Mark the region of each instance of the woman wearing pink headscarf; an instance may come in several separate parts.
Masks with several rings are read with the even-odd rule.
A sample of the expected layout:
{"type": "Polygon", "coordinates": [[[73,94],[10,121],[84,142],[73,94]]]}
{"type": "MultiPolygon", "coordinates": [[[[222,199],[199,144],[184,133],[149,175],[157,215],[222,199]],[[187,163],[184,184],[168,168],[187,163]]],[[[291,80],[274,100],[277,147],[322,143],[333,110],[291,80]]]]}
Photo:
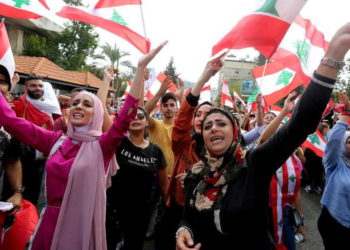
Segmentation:
{"type": "MultiPolygon", "coordinates": [[[[43,129],[23,119],[16,117],[15,113],[11,110],[3,96],[0,94],[0,124],[12,135],[23,142],[50,156],[46,164],[46,176],[47,206],[42,216],[41,221],[30,249],[84,249],[88,250],[95,249],[102,250],[106,249],[105,220],[106,194],[107,176],[116,173],[116,167],[114,155],[130,124],[136,115],[139,98],[142,90],[143,72],[137,69],[134,83],[119,115],[108,132],[102,134],[102,127],[104,110],[100,101],[96,96],[85,91],[78,94],[73,100],[68,122],[68,137],[62,137],[62,132],[54,132],[43,129]]],[[[139,66],[146,66],[161,49],[166,44],[164,43],[140,59],[139,66]]]]}

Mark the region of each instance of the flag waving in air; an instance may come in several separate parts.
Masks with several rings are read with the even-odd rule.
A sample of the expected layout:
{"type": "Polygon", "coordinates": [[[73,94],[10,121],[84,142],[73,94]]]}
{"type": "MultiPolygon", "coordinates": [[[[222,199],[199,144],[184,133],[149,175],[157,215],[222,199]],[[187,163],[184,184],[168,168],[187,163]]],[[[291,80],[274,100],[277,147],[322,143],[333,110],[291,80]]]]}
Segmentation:
{"type": "Polygon", "coordinates": [[[207,82],[203,87],[200,93],[200,97],[198,103],[200,104],[204,102],[211,102],[211,87],[209,82],[207,82]]]}
{"type": "Polygon", "coordinates": [[[317,155],[322,158],[324,155],[326,145],[326,141],[321,133],[317,130],[316,131],[316,132],[312,134],[308,135],[307,140],[303,143],[302,147],[309,148],[317,155]]]}
{"type": "Polygon", "coordinates": [[[270,58],[275,51],[291,24],[306,2],[306,0],[252,0],[252,13],[249,14],[241,19],[232,30],[215,45],[212,50],[212,55],[215,55],[226,49],[238,49],[250,47],[253,47],[261,52],[265,57],[270,58]]]}
{"type": "Polygon", "coordinates": [[[50,11],[48,6],[46,2],[46,0],[1,0],[0,3],[0,15],[12,18],[35,19],[42,17],[47,17],[49,20],[52,15],[54,15],[50,11]]]}
{"type": "Polygon", "coordinates": [[[144,26],[140,8],[141,1],[131,0],[100,0],[92,9],[90,8],[67,6],[63,7],[56,15],[66,18],[91,24],[106,30],[122,38],[130,43],[141,52],[145,54],[149,52],[150,48],[150,42],[145,37],[139,34],[144,34],[144,26]]]}
{"type": "Polygon", "coordinates": [[[221,100],[221,104],[222,104],[229,107],[233,109],[236,109],[236,106],[231,96],[228,85],[225,79],[222,84],[221,100]]]}
{"type": "Polygon", "coordinates": [[[293,70],[298,73],[303,81],[304,86],[308,84],[314,71],[318,66],[328,47],[329,43],[324,38],[324,34],[318,30],[311,22],[312,21],[302,18],[299,14],[295,19],[275,54],[272,57],[272,59],[293,70]]]}
{"type": "Polygon", "coordinates": [[[265,70],[264,69],[265,66],[259,66],[251,70],[257,82],[260,83],[262,82],[261,87],[261,92],[267,105],[269,106],[275,103],[289,94],[293,90],[303,83],[299,75],[293,70],[285,67],[281,64],[277,62],[272,62],[267,64],[265,70]]]}
{"type": "MultiPolygon", "coordinates": [[[[161,72],[157,75],[157,76],[154,81],[151,85],[147,93],[146,94],[146,98],[149,100],[154,97],[157,92],[160,88],[162,84],[166,84],[166,82],[165,81],[167,77],[168,76],[161,72]]],[[[176,85],[170,80],[170,86],[167,92],[171,91],[169,92],[175,93],[177,89],[176,85]]]]}
{"type": "Polygon", "coordinates": [[[4,21],[1,21],[0,26],[0,65],[4,66],[7,70],[9,79],[12,79],[13,76],[15,71],[15,63],[10,44],[4,21]]]}
{"type": "MultiPolygon", "coordinates": [[[[257,106],[256,99],[258,95],[260,92],[260,88],[256,88],[252,94],[253,95],[249,96],[247,103],[247,109],[248,111],[252,110],[254,112],[258,111],[257,110],[257,106]]],[[[262,97],[262,100],[261,107],[264,112],[269,112],[270,110],[264,99],[263,95],[262,97]]]]}
{"type": "Polygon", "coordinates": [[[244,107],[246,107],[246,104],[242,97],[240,96],[239,95],[235,90],[233,94],[234,94],[234,99],[239,100],[244,107]]]}

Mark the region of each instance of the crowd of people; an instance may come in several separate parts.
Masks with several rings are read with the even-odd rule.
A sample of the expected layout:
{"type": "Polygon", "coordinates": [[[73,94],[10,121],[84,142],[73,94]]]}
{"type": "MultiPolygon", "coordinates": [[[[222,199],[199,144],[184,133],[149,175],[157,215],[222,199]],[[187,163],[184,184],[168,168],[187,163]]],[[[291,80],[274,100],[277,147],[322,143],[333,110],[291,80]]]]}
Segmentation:
{"type": "MultiPolygon", "coordinates": [[[[350,46],[350,23],[339,29],[331,41],[325,56],[328,60],[321,62],[297,104],[295,102],[296,92],[289,94],[279,114],[263,111],[261,94],[256,97],[257,110],[253,113],[217,107],[211,102],[199,102],[201,89],[222,67],[225,53],[209,61],[195,85],[184,95],[184,83],[179,79],[177,93],[167,92],[171,79],[165,79],[157,93],[145,103],[143,85],[149,76],[147,66],[166,44],[164,42],[139,60],[132,86],[122,105],[117,103],[115,109],[111,108],[107,97],[110,83],[113,79],[113,69],[107,69],[101,86],[96,95],[83,89],[74,89],[70,95],[57,100],[50,85],[37,76],[28,76],[25,80],[25,94],[13,101],[10,88],[20,79],[11,78],[6,68],[0,65],[0,167],[5,171],[2,200],[13,204],[10,210],[2,213],[6,217],[16,216],[25,211],[23,203],[37,205],[44,178],[46,206],[41,213],[39,222],[33,225],[23,239],[24,247],[28,242],[30,249],[143,249],[146,235],[153,235],[155,250],[180,249],[296,249],[295,233],[306,236],[300,195],[301,181],[305,182],[306,190],[322,194],[322,211],[317,225],[326,249],[342,249],[350,244],[350,135],[347,131],[350,117],[350,103],[346,94],[339,94],[339,99],[344,108],[335,124],[324,123],[322,115],[330,99],[339,68],[337,62],[342,61],[350,46]],[[328,140],[323,161],[309,148],[300,148],[308,136],[317,130],[328,140]],[[283,118],[291,113],[291,118],[285,123],[283,118]],[[159,112],[155,108],[159,102],[159,112]]],[[[0,246],[7,234],[3,231],[0,246]]]]}

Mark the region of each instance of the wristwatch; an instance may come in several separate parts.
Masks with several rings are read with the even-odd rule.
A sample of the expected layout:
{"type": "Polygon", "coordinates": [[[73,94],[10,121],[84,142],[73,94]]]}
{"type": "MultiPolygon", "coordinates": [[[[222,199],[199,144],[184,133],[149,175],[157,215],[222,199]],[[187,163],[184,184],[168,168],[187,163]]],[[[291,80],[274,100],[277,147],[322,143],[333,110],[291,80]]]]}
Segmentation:
{"type": "Polygon", "coordinates": [[[344,61],[338,61],[334,59],[326,57],[323,57],[321,60],[321,64],[322,64],[335,69],[342,69],[344,67],[345,63],[344,61]]]}
{"type": "Polygon", "coordinates": [[[21,187],[20,187],[14,190],[15,193],[18,193],[23,194],[23,193],[25,189],[25,187],[23,186],[21,187]]]}

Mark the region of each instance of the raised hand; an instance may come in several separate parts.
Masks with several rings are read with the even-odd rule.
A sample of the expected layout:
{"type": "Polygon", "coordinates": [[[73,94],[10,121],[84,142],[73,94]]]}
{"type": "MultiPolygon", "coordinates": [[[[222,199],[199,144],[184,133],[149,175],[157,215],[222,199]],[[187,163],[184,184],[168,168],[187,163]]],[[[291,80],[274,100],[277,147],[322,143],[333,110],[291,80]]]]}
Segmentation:
{"type": "Polygon", "coordinates": [[[346,94],[346,93],[339,92],[338,94],[339,100],[339,101],[342,105],[343,103],[346,110],[350,110],[350,103],[349,99],[346,94]]]}
{"type": "Polygon", "coordinates": [[[262,94],[260,93],[258,93],[256,97],[255,101],[259,107],[260,105],[261,107],[262,101],[262,94]]]}
{"type": "Polygon", "coordinates": [[[160,51],[168,42],[169,41],[163,41],[159,46],[152,50],[147,54],[143,56],[139,59],[138,66],[140,68],[146,68],[149,63],[160,51]]]}
{"type": "Polygon", "coordinates": [[[333,37],[330,43],[327,51],[325,56],[333,59],[341,61],[343,60],[345,55],[350,48],[350,23],[347,23],[338,30],[333,37]]]}
{"type": "Polygon", "coordinates": [[[292,111],[295,107],[296,105],[294,101],[292,101],[290,100],[298,94],[294,91],[292,92],[291,92],[285,100],[284,103],[284,105],[283,109],[288,113],[292,112],[292,111]]]}
{"type": "Polygon", "coordinates": [[[206,82],[220,70],[223,65],[222,61],[226,53],[223,53],[218,57],[208,62],[203,72],[198,81],[199,82],[204,83],[206,82]]]}
{"type": "Polygon", "coordinates": [[[113,69],[111,66],[110,68],[106,68],[104,72],[104,75],[103,80],[106,81],[110,82],[114,79],[113,74],[113,69]]]}
{"type": "Polygon", "coordinates": [[[161,96],[171,87],[172,81],[170,76],[167,76],[161,84],[161,85],[158,91],[159,95],[161,96]]]}

